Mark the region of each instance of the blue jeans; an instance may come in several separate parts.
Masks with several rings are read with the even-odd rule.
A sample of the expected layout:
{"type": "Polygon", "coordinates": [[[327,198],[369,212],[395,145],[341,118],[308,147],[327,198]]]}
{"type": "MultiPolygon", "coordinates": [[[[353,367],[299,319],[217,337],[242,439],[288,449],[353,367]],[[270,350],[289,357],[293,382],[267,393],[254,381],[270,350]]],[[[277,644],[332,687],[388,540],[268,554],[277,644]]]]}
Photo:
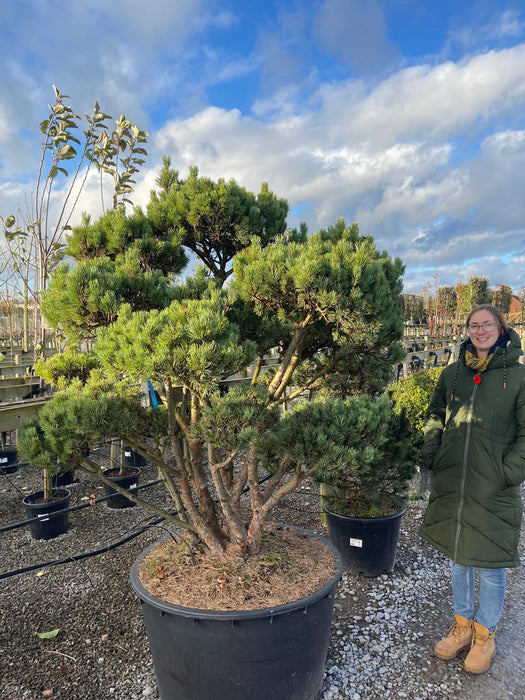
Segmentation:
{"type": "Polygon", "coordinates": [[[506,588],[506,569],[495,569],[477,568],[480,580],[479,595],[479,603],[477,613],[475,614],[474,600],[475,580],[475,568],[456,564],[451,562],[451,576],[454,604],[454,613],[469,619],[474,619],[480,624],[488,628],[491,634],[496,627],[502,614],[506,588]]]}

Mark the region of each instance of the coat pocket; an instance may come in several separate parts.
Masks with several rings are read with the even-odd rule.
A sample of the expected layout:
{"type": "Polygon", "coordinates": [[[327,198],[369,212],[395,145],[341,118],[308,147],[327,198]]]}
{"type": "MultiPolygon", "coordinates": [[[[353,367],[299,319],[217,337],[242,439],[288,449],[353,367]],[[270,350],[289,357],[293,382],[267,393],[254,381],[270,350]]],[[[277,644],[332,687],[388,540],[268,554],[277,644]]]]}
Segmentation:
{"type": "Polygon", "coordinates": [[[432,465],[432,470],[435,472],[439,472],[452,467],[456,468],[460,465],[463,458],[463,446],[460,440],[455,440],[452,438],[445,438],[434,457],[432,465]]]}
{"type": "Polygon", "coordinates": [[[475,471],[482,477],[493,483],[496,488],[505,489],[509,486],[503,465],[503,449],[501,444],[490,442],[486,439],[485,440],[476,442],[477,448],[474,452],[473,456],[473,460],[476,466],[475,471]]]}

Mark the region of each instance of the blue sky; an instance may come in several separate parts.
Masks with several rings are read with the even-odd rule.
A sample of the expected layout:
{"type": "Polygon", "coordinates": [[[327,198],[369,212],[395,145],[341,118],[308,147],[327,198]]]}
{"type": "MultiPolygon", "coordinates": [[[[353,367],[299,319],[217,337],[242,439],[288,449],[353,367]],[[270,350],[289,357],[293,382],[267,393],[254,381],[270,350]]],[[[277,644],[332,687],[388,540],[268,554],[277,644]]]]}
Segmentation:
{"type": "MultiPolygon", "coordinates": [[[[403,258],[406,266],[405,290],[417,292],[438,274],[439,284],[454,284],[473,275],[487,276],[492,284],[509,284],[517,292],[525,283],[525,1],[326,0],[286,2],[251,0],[156,0],[109,3],[105,0],[15,0],[0,4],[0,215],[8,215],[33,189],[40,151],[38,126],[53,99],[52,84],[68,95],[78,113],[90,112],[96,99],[107,114],[126,117],[150,132],[148,160],[139,178],[133,202],[145,205],[165,153],[184,177],[194,163],[203,175],[236,179],[241,185],[258,192],[262,181],[290,204],[289,226],[305,221],[312,232],[341,218],[358,222],[362,233],[374,236],[378,247],[403,258]]],[[[80,208],[98,214],[100,205],[94,187],[87,186],[80,208]]]]}

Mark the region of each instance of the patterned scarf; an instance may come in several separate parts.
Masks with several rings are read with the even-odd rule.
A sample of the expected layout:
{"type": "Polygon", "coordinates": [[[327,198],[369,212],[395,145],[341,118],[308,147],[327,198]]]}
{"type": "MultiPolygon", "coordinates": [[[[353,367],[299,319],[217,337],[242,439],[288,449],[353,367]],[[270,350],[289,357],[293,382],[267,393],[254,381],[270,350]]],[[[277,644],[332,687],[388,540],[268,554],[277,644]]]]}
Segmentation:
{"type": "MultiPolygon", "coordinates": [[[[482,372],[486,370],[496,348],[502,348],[503,354],[503,388],[506,389],[506,347],[510,342],[509,335],[504,335],[499,338],[489,351],[486,358],[478,358],[475,354],[475,349],[471,342],[465,346],[464,359],[466,366],[478,372],[482,372]]],[[[454,393],[461,364],[458,360],[456,367],[450,398],[451,403],[454,399],[454,393]]],[[[476,373],[473,378],[476,385],[481,384],[481,377],[476,373]]]]}
{"type": "Polygon", "coordinates": [[[492,353],[487,355],[487,357],[479,358],[469,349],[467,349],[465,355],[465,362],[468,367],[476,371],[481,372],[485,371],[492,357],[492,353]]]}
{"type": "Polygon", "coordinates": [[[505,348],[509,341],[508,334],[500,337],[496,343],[491,347],[486,357],[482,358],[478,358],[475,354],[475,350],[473,345],[469,344],[466,349],[465,356],[465,362],[468,367],[478,372],[482,372],[486,370],[496,348],[505,348]]]}

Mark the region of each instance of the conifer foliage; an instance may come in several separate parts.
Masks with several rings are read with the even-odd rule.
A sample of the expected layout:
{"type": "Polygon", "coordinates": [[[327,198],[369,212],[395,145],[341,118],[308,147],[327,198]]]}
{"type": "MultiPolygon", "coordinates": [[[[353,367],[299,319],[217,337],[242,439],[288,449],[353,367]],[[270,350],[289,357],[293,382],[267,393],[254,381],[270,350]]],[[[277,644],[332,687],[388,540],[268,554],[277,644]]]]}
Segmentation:
{"type": "MultiPolygon", "coordinates": [[[[65,335],[73,357],[81,340],[89,339],[91,370],[87,377],[85,362],[76,377],[70,361],[58,392],[23,433],[19,450],[37,465],[67,464],[105,480],[101,469],[90,457],[90,447],[103,440],[118,437],[157,466],[174,507],[162,508],[149,502],[146,493],[126,495],[185,531],[193,546],[212,553],[233,547],[242,557],[256,553],[272,508],[309,476],[318,477],[330,454],[340,469],[352,447],[337,440],[326,450],[332,436],[343,434],[366,406],[347,402],[351,394],[382,392],[392,368],[404,352],[399,342],[404,328],[400,308],[402,263],[377,250],[372,239],[340,220],[331,228],[309,235],[275,235],[282,210],[277,206],[269,240],[255,235],[232,252],[233,273],[226,285],[220,271],[217,279],[201,269],[184,281],[178,280],[185,233],[180,231],[179,218],[161,228],[153,214],[111,212],[93,224],[86,220],[70,237],[69,250],[79,261],[75,268],[60,267],[54,274],[43,305],[49,318],[65,335]],[[149,406],[139,387],[149,379],[166,400],[159,408],[149,406]]],[[[211,229],[199,228],[199,239],[213,248],[217,220],[211,229]]],[[[381,422],[390,411],[384,399],[380,399],[381,422]]],[[[385,429],[375,425],[383,441],[385,429]]],[[[367,431],[373,444],[374,428],[367,431]]]]}

